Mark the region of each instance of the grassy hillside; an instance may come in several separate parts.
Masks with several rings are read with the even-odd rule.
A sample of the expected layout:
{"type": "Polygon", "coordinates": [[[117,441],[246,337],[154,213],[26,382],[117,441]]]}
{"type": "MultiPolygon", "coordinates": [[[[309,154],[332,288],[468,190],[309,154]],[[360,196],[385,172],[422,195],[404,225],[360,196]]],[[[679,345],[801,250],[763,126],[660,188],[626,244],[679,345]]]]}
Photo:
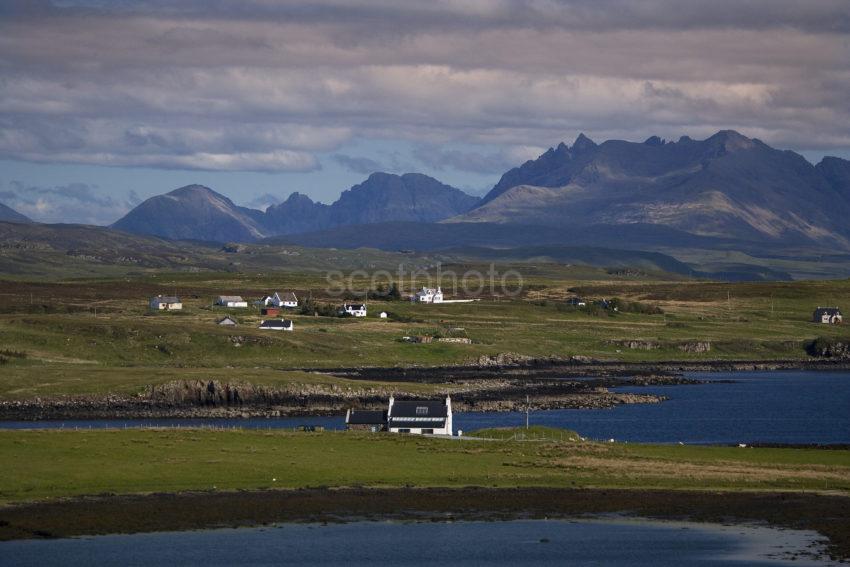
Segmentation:
{"type": "MultiPolygon", "coordinates": [[[[299,296],[330,306],[343,301],[326,296],[324,278],[313,272],[244,275],[240,274],[155,274],[147,277],[60,282],[0,281],[0,369],[0,397],[23,398],[38,395],[140,391],[146,385],[186,377],[203,377],[273,384],[306,381],[307,375],[281,372],[288,369],[372,366],[464,364],[482,356],[509,352],[538,357],[579,355],[618,361],[806,359],[805,343],[821,336],[840,338],[849,336],[844,327],[810,323],[811,311],[818,305],[850,306],[850,281],[730,284],[686,281],[652,281],[628,274],[613,276],[598,270],[571,270],[551,265],[528,266],[522,293],[516,297],[488,296],[474,303],[431,305],[368,300],[370,315],[366,320],[287,313],[296,322],[293,334],[258,330],[262,317],[255,309],[229,310],[210,306],[217,294],[239,294],[251,299],[277,289],[294,289],[299,296]],[[566,306],[565,298],[577,293],[589,300],[618,297],[627,304],[621,312],[566,306]],[[150,313],[146,298],[157,293],[179,293],[186,307],[178,313],[150,313]],[[402,341],[402,336],[468,337],[473,344],[437,342],[417,344],[402,341]],[[216,320],[228,313],[240,321],[237,327],[218,327],[216,320]],[[709,351],[690,348],[694,343],[710,343],[709,351]],[[391,315],[387,320],[376,317],[383,309],[391,315]]],[[[368,280],[354,277],[354,285],[365,292],[368,280]]]]}

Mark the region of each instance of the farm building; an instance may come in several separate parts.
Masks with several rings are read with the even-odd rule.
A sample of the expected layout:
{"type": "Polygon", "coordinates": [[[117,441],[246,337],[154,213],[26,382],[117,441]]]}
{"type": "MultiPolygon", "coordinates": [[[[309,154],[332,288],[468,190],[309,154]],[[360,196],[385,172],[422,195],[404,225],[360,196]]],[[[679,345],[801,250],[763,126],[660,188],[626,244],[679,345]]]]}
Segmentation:
{"type": "Polygon", "coordinates": [[[397,433],[452,435],[452,416],[451,399],[448,395],[444,400],[424,400],[396,401],[390,396],[387,414],[387,428],[389,432],[397,433]]]}
{"type": "Polygon", "coordinates": [[[275,307],[267,307],[261,309],[261,314],[265,316],[274,317],[278,316],[280,312],[280,309],[275,307]]]}
{"type": "Polygon", "coordinates": [[[384,319],[388,318],[388,314],[386,311],[382,311],[379,315],[379,318],[384,319]]]}
{"type": "Polygon", "coordinates": [[[220,306],[231,308],[248,308],[248,303],[240,296],[218,296],[215,302],[215,305],[220,306]]]}
{"type": "Polygon", "coordinates": [[[817,323],[826,324],[839,324],[843,322],[843,317],[838,307],[817,307],[813,314],[813,321],[817,323]]]}
{"type": "Polygon", "coordinates": [[[341,309],[340,312],[341,315],[349,315],[355,317],[367,317],[367,308],[366,304],[344,304],[341,309]]]}
{"type": "Polygon", "coordinates": [[[221,326],[234,326],[238,325],[237,321],[229,316],[225,316],[225,317],[217,321],[217,324],[221,326]]]}
{"type": "Polygon", "coordinates": [[[152,310],[182,310],[182,303],[178,297],[174,296],[166,296],[158,295],[150,299],[149,305],[152,310]]]}
{"type": "Polygon", "coordinates": [[[348,409],[346,415],[345,422],[347,430],[361,430],[377,432],[386,430],[387,422],[387,410],[358,410],[348,409]]]}
{"type": "Polygon", "coordinates": [[[440,286],[436,288],[431,288],[423,287],[420,291],[415,294],[414,299],[416,302],[423,303],[443,303],[443,293],[440,286]]]}
{"type": "Polygon", "coordinates": [[[264,320],[259,326],[260,329],[267,330],[273,330],[294,331],[294,323],[290,320],[272,319],[270,320],[264,320]]]}

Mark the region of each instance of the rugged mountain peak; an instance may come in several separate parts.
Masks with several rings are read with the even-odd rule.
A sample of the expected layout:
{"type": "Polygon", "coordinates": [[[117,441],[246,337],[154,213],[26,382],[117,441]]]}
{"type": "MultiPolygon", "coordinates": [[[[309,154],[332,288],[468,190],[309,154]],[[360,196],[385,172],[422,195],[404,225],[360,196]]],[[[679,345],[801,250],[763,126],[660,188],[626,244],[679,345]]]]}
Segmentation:
{"type": "Polygon", "coordinates": [[[571,147],[574,152],[583,152],[590,149],[596,148],[598,145],[583,133],[580,133],[571,147]]]}
{"type": "Polygon", "coordinates": [[[850,199],[850,161],[836,157],[828,156],[822,159],[816,166],[816,170],[824,177],[834,190],[850,199]]]}
{"type": "Polygon", "coordinates": [[[751,149],[756,146],[754,140],[746,137],[734,130],[721,130],[706,140],[710,144],[723,147],[727,151],[731,151],[747,149],[751,149]]]}
{"type": "Polygon", "coordinates": [[[291,193],[287,199],[282,203],[276,206],[288,205],[290,206],[297,204],[314,204],[314,201],[308,196],[297,191],[291,193]]]}
{"type": "Polygon", "coordinates": [[[723,130],[704,140],[681,139],[673,145],[653,136],[643,143],[612,140],[596,146],[591,150],[577,151],[578,141],[567,156],[551,151],[506,173],[475,210],[454,220],[463,221],[544,224],[552,226],[599,224],[625,225],[637,223],[669,227],[703,236],[786,243],[815,242],[845,250],[850,249],[850,230],[845,219],[850,218],[850,161],[825,160],[815,168],[797,153],[775,149],[732,130],[723,130]]]}

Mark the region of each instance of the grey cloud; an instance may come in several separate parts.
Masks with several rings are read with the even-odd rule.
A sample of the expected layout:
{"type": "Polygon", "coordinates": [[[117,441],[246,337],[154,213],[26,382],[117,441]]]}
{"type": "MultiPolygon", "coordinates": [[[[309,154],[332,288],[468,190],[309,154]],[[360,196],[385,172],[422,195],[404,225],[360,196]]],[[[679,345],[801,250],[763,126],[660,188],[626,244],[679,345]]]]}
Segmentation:
{"type": "Polygon", "coordinates": [[[270,193],[266,193],[255,197],[244,203],[245,206],[251,208],[264,210],[270,206],[278,204],[282,202],[282,199],[278,196],[270,193]]]}
{"type": "Polygon", "coordinates": [[[348,140],[362,138],[401,139],[422,145],[416,158],[430,167],[493,173],[517,146],[548,146],[586,130],[598,138],[642,139],[653,133],[673,139],[683,134],[697,136],[730,126],[782,147],[844,151],[850,147],[850,42],[850,18],[844,0],[773,0],[697,2],[674,0],[624,1],[482,0],[403,3],[387,0],[317,0],[309,3],[243,2],[75,2],[6,3],[0,23],[0,55],[5,69],[0,81],[0,157],[36,161],[209,170],[310,171],[320,168],[316,152],[337,152],[332,159],[353,171],[409,169],[404,159],[366,158],[337,153],[348,140]],[[491,153],[433,151],[449,142],[497,145],[491,153]]]}
{"type": "Polygon", "coordinates": [[[336,162],[350,171],[361,174],[367,175],[379,171],[386,171],[390,169],[375,160],[365,157],[350,156],[345,154],[335,154],[330,157],[336,162]]]}
{"type": "Polygon", "coordinates": [[[128,211],[140,201],[139,197],[132,191],[127,199],[117,199],[95,187],[82,183],[72,183],[65,185],[48,187],[27,185],[18,181],[10,181],[7,189],[0,192],[0,196],[6,204],[34,220],[45,222],[66,222],[101,225],[113,222],[128,211]]]}
{"type": "Polygon", "coordinates": [[[485,174],[498,174],[517,164],[508,160],[500,153],[493,153],[487,154],[473,151],[453,150],[446,150],[432,146],[418,146],[412,154],[425,165],[437,171],[448,169],[485,174]]]}

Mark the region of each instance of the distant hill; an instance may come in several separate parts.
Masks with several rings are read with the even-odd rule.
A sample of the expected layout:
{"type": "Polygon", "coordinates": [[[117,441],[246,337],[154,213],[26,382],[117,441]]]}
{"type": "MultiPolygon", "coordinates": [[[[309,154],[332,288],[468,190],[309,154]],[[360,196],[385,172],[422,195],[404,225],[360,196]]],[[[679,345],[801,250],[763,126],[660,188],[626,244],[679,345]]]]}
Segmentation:
{"type": "Polygon", "coordinates": [[[166,194],[149,198],[111,226],[116,229],[131,233],[153,235],[173,239],[189,239],[224,242],[229,241],[252,241],[266,236],[254,211],[237,206],[229,199],[204,186],[198,185],[189,185],[166,194]]]}
{"type": "Polygon", "coordinates": [[[370,250],[354,250],[350,251],[307,249],[298,246],[253,244],[228,246],[206,242],[168,240],[153,236],[130,234],[106,227],[64,224],[13,223],[0,221],[0,274],[58,277],[62,278],[147,273],[151,271],[204,271],[227,272],[243,271],[268,273],[277,270],[329,270],[379,269],[392,270],[403,264],[408,271],[422,269],[435,264],[435,258],[428,255],[412,255],[370,250]]]}
{"type": "Polygon", "coordinates": [[[0,221],[6,222],[23,223],[32,223],[31,219],[19,213],[10,207],[0,203],[0,221]]]}
{"type": "Polygon", "coordinates": [[[114,224],[114,228],[138,234],[148,234],[175,239],[189,239],[222,242],[232,241],[249,242],[268,236],[322,230],[346,225],[393,221],[433,222],[461,214],[471,209],[479,199],[424,175],[411,173],[402,175],[375,173],[362,183],[344,191],[338,200],[330,205],[314,202],[305,195],[294,193],[283,203],[269,207],[265,212],[237,206],[227,198],[206,187],[191,185],[146,200],[114,224]]]}
{"type": "Polygon", "coordinates": [[[454,218],[451,222],[517,223],[545,226],[616,225],[642,224],[662,226],[704,236],[789,244],[814,244],[850,251],[850,161],[828,157],[815,167],[795,152],[779,150],[730,130],[700,141],[684,137],[671,143],[654,136],[642,143],[610,140],[598,145],[582,134],[570,148],[563,143],[521,166],[507,172],[474,210],[454,218]]]}

